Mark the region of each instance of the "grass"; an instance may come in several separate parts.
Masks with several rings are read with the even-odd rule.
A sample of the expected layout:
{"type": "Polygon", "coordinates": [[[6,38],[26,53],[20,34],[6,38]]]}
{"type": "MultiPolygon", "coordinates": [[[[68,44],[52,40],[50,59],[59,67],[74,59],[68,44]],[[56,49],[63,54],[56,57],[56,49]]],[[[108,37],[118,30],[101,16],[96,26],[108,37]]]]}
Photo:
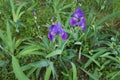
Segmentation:
{"type": "Polygon", "coordinates": [[[49,80],[96,80],[118,80],[120,75],[120,70],[119,72],[120,64],[120,27],[119,29],[120,21],[120,5],[119,0],[88,0],[49,0],[10,0],[12,1],[6,0],[1,0],[0,3],[0,79],[5,80],[49,80]],[[72,14],[78,6],[82,9],[85,15],[87,31],[83,31],[79,28],[70,28],[69,20],[72,14]],[[48,29],[51,24],[58,22],[61,22],[62,27],[66,31],[68,35],[68,39],[66,41],[62,41],[59,36],[56,36],[56,40],[50,42],[47,36],[49,29],[48,29]]]}

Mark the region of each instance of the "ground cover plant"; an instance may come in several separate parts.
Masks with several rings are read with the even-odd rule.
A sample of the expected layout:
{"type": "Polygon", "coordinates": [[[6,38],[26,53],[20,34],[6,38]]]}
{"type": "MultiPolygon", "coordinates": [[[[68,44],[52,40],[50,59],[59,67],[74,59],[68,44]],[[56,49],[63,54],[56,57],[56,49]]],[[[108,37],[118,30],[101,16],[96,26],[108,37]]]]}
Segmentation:
{"type": "Polygon", "coordinates": [[[120,0],[0,0],[0,80],[119,80],[120,78],[120,20],[120,0]]]}

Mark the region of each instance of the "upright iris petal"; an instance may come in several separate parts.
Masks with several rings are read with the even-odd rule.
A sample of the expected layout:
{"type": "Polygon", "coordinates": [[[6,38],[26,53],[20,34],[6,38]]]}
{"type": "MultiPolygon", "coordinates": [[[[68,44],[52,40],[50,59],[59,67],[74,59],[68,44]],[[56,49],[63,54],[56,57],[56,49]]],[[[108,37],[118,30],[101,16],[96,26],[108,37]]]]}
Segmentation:
{"type": "Polygon", "coordinates": [[[70,24],[72,26],[79,26],[83,29],[81,30],[86,30],[85,20],[83,11],[79,8],[77,8],[75,12],[71,15],[70,24]]]}
{"type": "Polygon", "coordinates": [[[83,11],[79,8],[75,9],[77,10],[71,15],[74,17],[79,18],[84,16],[84,15],[83,11]]]}
{"type": "Polygon", "coordinates": [[[48,33],[48,37],[51,41],[54,40],[55,37],[58,33],[62,39],[62,40],[66,40],[67,38],[67,34],[62,28],[60,24],[60,22],[56,22],[58,23],[51,25],[49,29],[51,31],[48,33]]]}
{"type": "Polygon", "coordinates": [[[72,26],[76,26],[77,22],[78,24],[78,19],[74,17],[73,16],[70,20],[70,25],[72,26]]]}

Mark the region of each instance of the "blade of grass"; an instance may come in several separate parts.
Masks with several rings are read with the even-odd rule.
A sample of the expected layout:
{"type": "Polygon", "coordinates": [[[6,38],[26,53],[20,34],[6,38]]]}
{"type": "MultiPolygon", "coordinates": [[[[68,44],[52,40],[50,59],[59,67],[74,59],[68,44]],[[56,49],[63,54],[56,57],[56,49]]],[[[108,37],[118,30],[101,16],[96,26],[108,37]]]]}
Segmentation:
{"type": "Polygon", "coordinates": [[[89,74],[89,78],[90,77],[94,80],[98,80],[95,76],[84,69],[80,67],[80,69],[86,73],[88,76],[89,74]]]}
{"type": "Polygon", "coordinates": [[[49,65],[46,70],[44,78],[44,80],[50,80],[51,70],[52,72],[51,67],[51,65],[49,65]]]}
{"type": "Polygon", "coordinates": [[[21,4],[20,5],[17,9],[16,12],[17,18],[19,16],[20,12],[20,10],[28,3],[24,2],[21,4]]]}
{"type": "Polygon", "coordinates": [[[25,75],[21,69],[21,68],[18,61],[15,57],[16,56],[12,55],[12,62],[13,70],[15,74],[18,79],[19,80],[29,80],[29,78],[25,75]]]}
{"type": "Polygon", "coordinates": [[[39,54],[37,51],[36,53],[34,52],[40,48],[37,48],[37,46],[26,46],[22,51],[21,50],[17,56],[20,57],[31,54],[39,54]]]}
{"type": "Polygon", "coordinates": [[[97,26],[109,19],[112,18],[113,18],[120,15],[120,11],[116,12],[115,12],[109,15],[108,15],[97,21],[96,21],[94,25],[97,26]]]}
{"type": "Polygon", "coordinates": [[[93,61],[99,66],[100,66],[99,62],[98,62],[94,59],[98,59],[97,58],[101,56],[99,55],[101,55],[107,50],[103,48],[99,48],[98,50],[97,48],[98,52],[96,53],[94,53],[92,57],[89,56],[85,54],[83,54],[84,56],[89,57],[89,60],[86,62],[84,67],[87,68],[93,61]]]}
{"type": "Polygon", "coordinates": [[[78,80],[77,75],[77,70],[75,64],[71,62],[73,74],[73,80],[78,80]]]}
{"type": "Polygon", "coordinates": [[[8,45],[11,52],[13,55],[14,50],[14,46],[12,45],[14,45],[12,39],[12,34],[10,28],[9,22],[7,20],[7,41],[8,39],[7,44],[8,45]]]}
{"type": "MultiPolygon", "coordinates": [[[[90,58],[88,59],[92,61],[100,67],[100,63],[96,60],[94,60],[96,59],[88,55],[84,54],[82,55],[86,56],[88,58],[90,58]]],[[[85,65],[85,68],[87,68],[91,62],[89,63],[88,61],[85,65]]]]}
{"type": "Polygon", "coordinates": [[[14,0],[10,0],[11,10],[12,8],[12,14],[14,22],[17,22],[17,17],[15,13],[14,0]]]}
{"type": "Polygon", "coordinates": [[[58,55],[62,53],[62,50],[58,49],[54,51],[47,55],[46,58],[48,58],[58,55]]]}

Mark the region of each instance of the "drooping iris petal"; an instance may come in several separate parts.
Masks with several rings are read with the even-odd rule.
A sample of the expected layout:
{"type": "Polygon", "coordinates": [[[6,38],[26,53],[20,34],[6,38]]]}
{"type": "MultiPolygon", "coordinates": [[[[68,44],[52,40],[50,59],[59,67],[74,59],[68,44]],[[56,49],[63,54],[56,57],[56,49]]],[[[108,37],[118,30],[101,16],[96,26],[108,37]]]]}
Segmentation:
{"type": "Polygon", "coordinates": [[[86,25],[84,20],[81,25],[82,30],[86,30],[86,25]]]}
{"type": "Polygon", "coordinates": [[[48,38],[52,41],[54,39],[55,35],[50,32],[48,34],[48,38]]]}
{"type": "Polygon", "coordinates": [[[81,26],[82,30],[86,30],[86,28],[85,23],[82,23],[81,26]]]}
{"type": "Polygon", "coordinates": [[[79,20],[78,25],[83,29],[81,30],[86,30],[85,20],[83,16],[80,21],[79,20]]]}
{"type": "Polygon", "coordinates": [[[60,35],[62,39],[62,40],[66,40],[67,38],[67,34],[68,33],[64,32],[61,34],[60,35]]]}

